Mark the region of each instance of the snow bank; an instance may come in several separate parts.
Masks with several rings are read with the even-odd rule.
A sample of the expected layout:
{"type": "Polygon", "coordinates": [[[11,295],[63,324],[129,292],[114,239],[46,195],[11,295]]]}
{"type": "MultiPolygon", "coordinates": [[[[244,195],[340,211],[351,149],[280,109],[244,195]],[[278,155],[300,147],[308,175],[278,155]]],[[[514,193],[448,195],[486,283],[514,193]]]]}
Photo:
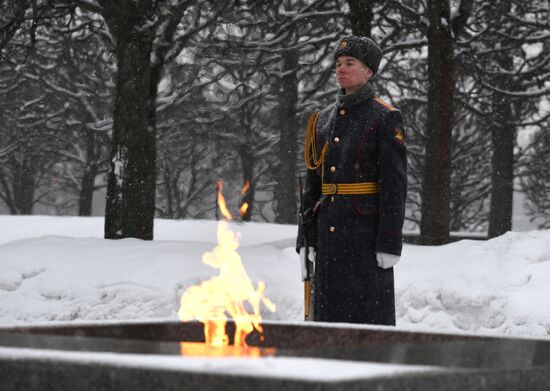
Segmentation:
{"type": "MultiPolygon", "coordinates": [[[[215,270],[203,264],[200,257],[215,246],[217,222],[212,221],[156,221],[155,242],[132,239],[113,241],[102,239],[103,218],[92,218],[28,216],[24,217],[0,216],[0,325],[6,325],[65,321],[175,319],[180,296],[186,288],[216,274],[215,270]]],[[[484,242],[467,240],[443,246],[419,246],[405,245],[401,262],[395,267],[398,328],[546,337],[550,334],[550,283],[550,230],[525,232],[510,232],[498,238],[484,242]]],[[[275,314],[265,311],[265,319],[299,322],[303,315],[303,292],[297,256],[293,248],[296,226],[249,223],[234,226],[242,235],[239,252],[254,285],[261,280],[267,284],[266,296],[278,306],[275,314]]]]}
{"type": "Polygon", "coordinates": [[[550,231],[512,232],[488,241],[474,241],[466,240],[438,247],[407,246],[403,261],[397,269],[397,311],[400,326],[429,328],[503,334],[547,336],[550,332],[550,286],[547,282],[550,277],[550,231]]]}

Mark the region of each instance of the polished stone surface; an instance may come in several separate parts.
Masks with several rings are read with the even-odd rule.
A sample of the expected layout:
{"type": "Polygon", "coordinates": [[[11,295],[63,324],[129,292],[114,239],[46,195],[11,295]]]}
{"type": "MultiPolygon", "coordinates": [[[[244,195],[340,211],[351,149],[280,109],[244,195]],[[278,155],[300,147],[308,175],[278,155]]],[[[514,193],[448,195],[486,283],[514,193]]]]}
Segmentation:
{"type": "Polygon", "coordinates": [[[235,376],[176,371],[146,368],[133,368],[104,365],[89,366],[76,363],[59,363],[44,361],[30,360],[26,362],[10,361],[0,363],[0,384],[2,391],[70,391],[90,391],[94,390],[111,391],[131,390],[148,391],[214,390],[233,391],[269,391],[273,390],[296,391],[417,391],[428,391],[433,390],[456,391],[501,390],[514,391],[518,390],[543,391],[537,384],[529,384],[518,375],[512,374],[478,373],[448,372],[433,375],[360,379],[335,382],[307,381],[297,379],[263,378],[251,376],[235,376]]]}
{"type": "MultiPolygon", "coordinates": [[[[13,359],[0,356],[0,387],[1,391],[22,390],[179,390],[183,389],[218,390],[382,390],[386,391],[401,390],[419,391],[436,390],[496,390],[548,390],[550,382],[550,340],[518,339],[401,331],[392,328],[350,327],[344,325],[264,323],[264,342],[255,335],[248,340],[251,345],[256,345],[265,353],[279,356],[329,358],[352,361],[435,366],[435,371],[389,377],[326,382],[295,379],[281,379],[179,371],[160,368],[134,368],[105,363],[90,363],[32,357],[13,359]]],[[[145,354],[180,355],[179,341],[201,341],[203,337],[201,324],[167,323],[116,324],[34,327],[0,328],[0,347],[10,347],[85,352],[101,352],[145,354]]]]}
{"type": "MultiPolygon", "coordinates": [[[[535,367],[550,367],[550,341],[507,339],[495,339],[493,340],[481,340],[415,343],[373,344],[362,347],[332,347],[328,346],[305,349],[277,348],[271,349],[265,346],[266,355],[273,354],[279,356],[328,358],[355,361],[434,366],[449,368],[517,369],[535,367]]],[[[181,355],[179,342],[78,336],[49,335],[0,332],[0,346],[70,351],[176,355],[181,355]]]]}
{"type": "MultiPolygon", "coordinates": [[[[310,322],[295,324],[276,322],[263,322],[264,338],[260,341],[258,334],[254,333],[247,338],[248,344],[258,346],[274,346],[278,348],[301,349],[331,347],[360,347],[374,344],[417,343],[461,341],[492,340],[503,338],[487,337],[469,334],[461,334],[416,332],[400,330],[393,327],[379,327],[363,325],[352,325],[333,323],[310,322]]],[[[141,323],[115,324],[89,324],[12,327],[0,328],[0,332],[35,334],[44,334],[74,336],[83,336],[161,341],[204,341],[203,328],[201,323],[195,322],[164,322],[160,323],[148,322],[141,323]]],[[[234,331],[234,325],[231,321],[227,323],[227,333],[231,336],[234,331]]]]}
{"type": "Polygon", "coordinates": [[[469,341],[437,342],[418,344],[373,345],[362,348],[348,348],[344,349],[334,348],[315,349],[300,351],[299,355],[343,359],[348,360],[403,364],[438,366],[448,368],[495,369],[505,370],[510,369],[519,369],[535,367],[550,367],[550,342],[530,340],[496,340],[494,341],[469,341]]]}

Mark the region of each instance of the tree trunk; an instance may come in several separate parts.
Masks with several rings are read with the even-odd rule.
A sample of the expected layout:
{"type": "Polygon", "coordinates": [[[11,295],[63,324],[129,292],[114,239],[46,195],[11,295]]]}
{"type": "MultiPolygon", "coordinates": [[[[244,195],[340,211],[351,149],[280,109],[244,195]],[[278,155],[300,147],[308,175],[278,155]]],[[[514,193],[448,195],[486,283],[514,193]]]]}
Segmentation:
{"type": "Polygon", "coordinates": [[[24,215],[31,215],[33,210],[34,202],[34,194],[36,186],[35,181],[35,167],[24,159],[22,163],[16,162],[14,165],[13,192],[13,200],[15,208],[17,214],[24,215]]]}
{"type": "MultiPolygon", "coordinates": [[[[513,120],[513,104],[508,96],[494,92],[493,97],[493,121],[491,132],[493,149],[491,183],[491,197],[488,236],[492,238],[503,234],[512,229],[513,187],[514,150],[516,134],[515,126],[511,124],[513,120]]],[[[513,69],[512,55],[506,52],[498,55],[496,59],[502,69],[509,70],[513,69]]],[[[513,82],[510,76],[502,75],[496,77],[493,81],[495,87],[502,89],[509,89],[513,82]]],[[[511,10],[511,0],[503,0],[497,4],[499,15],[505,15],[511,10]]],[[[506,47],[506,41],[501,46],[506,47]]]]}
{"type": "Polygon", "coordinates": [[[93,194],[95,187],[95,179],[97,175],[98,169],[95,164],[89,164],[85,169],[84,175],[81,180],[81,188],[79,196],[79,216],[91,216],[92,212],[92,208],[93,194]]]}
{"type": "Polygon", "coordinates": [[[513,172],[514,162],[514,150],[516,133],[514,125],[510,124],[512,120],[512,111],[511,104],[505,97],[501,97],[501,99],[497,99],[495,103],[499,106],[497,114],[498,123],[494,124],[491,130],[493,150],[492,161],[491,186],[491,197],[488,234],[489,238],[495,237],[503,234],[512,229],[513,182],[514,176],[513,172]]]}
{"type": "Polygon", "coordinates": [[[278,156],[279,164],[277,175],[276,202],[275,210],[276,214],[276,222],[286,224],[295,224],[297,221],[297,190],[296,169],[297,157],[296,153],[297,149],[297,131],[299,125],[297,121],[298,81],[296,76],[296,72],[298,65],[298,54],[297,50],[291,49],[283,52],[283,67],[282,72],[285,76],[281,79],[281,95],[280,104],[278,112],[278,119],[280,136],[278,156]]]}
{"type": "MultiPolygon", "coordinates": [[[[176,217],[176,213],[180,210],[177,200],[176,194],[177,190],[177,174],[175,179],[172,176],[173,174],[171,169],[172,165],[163,161],[162,171],[163,173],[163,180],[164,194],[166,198],[166,207],[164,211],[161,215],[162,218],[172,218],[176,217]]],[[[182,218],[178,214],[177,218],[182,218]]]]}
{"type": "Polygon", "coordinates": [[[125,15],[112,19],[107,19],[112,34],[116,43],[117,69],[113,119],[113,138],[107,189],[105,228],[105,238],[115,239],[119,238],[134,237],[149,240],[153,239],[153,223],[155,207],[156,147],[155,103],[157,91],[157,80],[153,74],[150,60],[154,36],[150,29],[143,28],[145,17],[139,14],[141,10],[124,6],[125,15]]]}
{"type": "Polygon", "coordinates": [[[86,159],[87,161],[84,168],[84,172],[81,181],[81,186],[79,197],[79,216],[91,216],[92,210],[93,193],[95,188],[95,179],[98,172],[95,132],[92,130],[86,130],[86,159]]]}
{"type": "Polygon", "coordinates": [[[0,197],[1,200],[5,203],[8,208],[11,215],[15,215],[17,214],[17,210],[10,190],[10,186],[3,172],[1,173],[0,174],[0,183],[2,187],[2,193],[0,197]]]}
{"type": "Polygon", "coordinates": [[[450,179],[452,128],[453,74],[453,53],[452,36],[450,26],[450,5],[449,0],[428,0],[429,23],[428,34],[428,108],[426,130],[426,144],[422,190],[422,200],[421,239],[424,244],[434,245],[447,243],[449,239],[450,205],[450,179]]]}
{"type": "Polygon", "coordinates": [[[349,16],[350,22],[352,26],[352,31],[354,35],[359,36],[371,37],[372,22],[374,17],[372,9],[376,2],[377,1],[371,0],[348,0],[348,4],[350,8],[350,12],[349,16]]]}

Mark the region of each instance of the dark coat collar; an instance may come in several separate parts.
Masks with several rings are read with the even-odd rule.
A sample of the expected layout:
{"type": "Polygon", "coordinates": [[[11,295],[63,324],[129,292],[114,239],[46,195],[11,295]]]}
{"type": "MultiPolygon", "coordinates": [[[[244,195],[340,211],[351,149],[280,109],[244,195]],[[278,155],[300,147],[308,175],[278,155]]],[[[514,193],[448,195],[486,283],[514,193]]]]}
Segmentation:
{"type": "Polygon", "coordinates": [[[369,83],[367,83],[357,91],[354,94],[346,95],[343,89],[339,90],[336,103],[337,107],[350,108],[358,105],[368,99],[374,97],[374,92],[369,83]]]}

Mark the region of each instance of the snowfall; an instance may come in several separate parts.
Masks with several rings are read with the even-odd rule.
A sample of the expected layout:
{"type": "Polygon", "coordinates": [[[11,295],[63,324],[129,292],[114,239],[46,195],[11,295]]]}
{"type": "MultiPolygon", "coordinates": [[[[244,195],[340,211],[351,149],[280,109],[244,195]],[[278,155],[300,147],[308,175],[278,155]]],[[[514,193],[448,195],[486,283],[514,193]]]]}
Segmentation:
{"type": "MultiPolygon", "coordinates": [[[[103,240],[103,217],[0,216],[0,326],[109,322],[177,321],[181,296],[187,289],[215,276],[219,271],[202,262],[203,255],[216,247],[218,222],[202,220],[155,220],[155,241],[144,241],[136,239],[103,240]]],[[[526,232],[512,232],[488,241],[465,240],[442,246],[419,246],[405,244],[401,260],[395,268],[397,329],[450,333],[465,333],[550,339],[550,230],[534,230],[526,232]]],[[[298,257],[294,249],[296,226],[261,223],[233,223],[229,226],[240,236],[239,255],[254,287],[261,281],[266,285],[265,296],[276,305],[275,313],[264,307],[261,314],[266,321],[303,322],[303,288],[298,257]]],[[[267,361],[238,358],[228,359],[175,358],[159,357],[155,359],[111,353],[77,353],[7,348],[0,348],[0,357],[23,358],[38,355],[73,360],[114,361],[128,365],[152,365],[189,370],[236,373],[253,371],[262,376],[287,376],[306,372],[303,367],[315,368],[314,378],[335,377],[351,378],[371,375],[382,376],[392,373],[411,370],[411,366],[340,362],[328,360],[273,358],[267,361]]]]}

